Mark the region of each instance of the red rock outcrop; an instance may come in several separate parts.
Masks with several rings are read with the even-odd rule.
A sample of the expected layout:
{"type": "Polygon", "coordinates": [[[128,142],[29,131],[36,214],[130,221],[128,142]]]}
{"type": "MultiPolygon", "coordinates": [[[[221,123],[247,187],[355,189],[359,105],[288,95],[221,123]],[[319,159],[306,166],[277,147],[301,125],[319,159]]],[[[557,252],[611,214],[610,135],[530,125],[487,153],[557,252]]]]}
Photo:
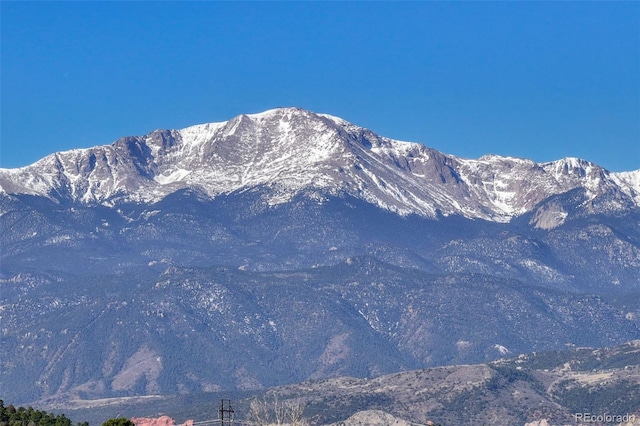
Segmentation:
{"type": "Polygon", "coordinates": [[[191,418],[180,425],[176,425],[175,420],[167,416],[162,416],[158,418],[147,418],[143,417],[139,418],[134,417],[130,420],[137,426],[193,426],[194,421],[191,418]]]}

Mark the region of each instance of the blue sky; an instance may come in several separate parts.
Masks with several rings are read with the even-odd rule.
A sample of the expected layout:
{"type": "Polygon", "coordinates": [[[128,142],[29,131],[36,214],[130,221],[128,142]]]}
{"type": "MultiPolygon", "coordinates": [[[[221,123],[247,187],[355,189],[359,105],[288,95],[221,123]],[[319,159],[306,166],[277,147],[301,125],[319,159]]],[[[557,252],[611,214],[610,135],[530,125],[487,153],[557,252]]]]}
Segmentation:
{"type": "Polygon", "coordinates": [[[111,143],[120,136],[145,134],[157,128],[180,128],[199,123],[227,120],[238,114],[258,112],[280,106],[294,106],[336,115],[392,138],[420,142],[447,153],[474,159],[487,153],[530,158],[540,162],[571,156],[585,158],[614,171],[640,169],[640,2],[2,2],[1,7],[1,167],[16,167],[29,164],[52,152],[111,143]]]}

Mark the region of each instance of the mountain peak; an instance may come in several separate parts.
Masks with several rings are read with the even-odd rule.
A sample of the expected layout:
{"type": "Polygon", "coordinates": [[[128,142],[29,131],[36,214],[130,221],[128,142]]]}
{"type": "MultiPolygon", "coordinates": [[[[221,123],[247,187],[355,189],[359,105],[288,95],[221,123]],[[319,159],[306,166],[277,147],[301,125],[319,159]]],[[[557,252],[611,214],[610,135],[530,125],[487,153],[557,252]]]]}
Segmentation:
{"type": "Polygon", "coordinates": [[[0,170],[0,187],[5,194],[22,193],[81,203],[155,202],[180,189],[195,188],[213,198],[219,195],[260,186],[271,188],[270,204],[284,203],[303,190],[340,196],[346,194],[402,215],[415,214],[428,217],[451,214],[497,221],[507,221],[534,208],[542,199],[579,187],[587,188],[592,198],[611,188],[617,188],[637,205],[640,197],[634,175],[616,175],[584,160],[568,158],[549,163],[537,164],[530,160],[492,155],[475,160],[467,160],[444,154],[419,144],[390,139],[331,115],[319,114],[296,107],[285,107],[252,114],[243,114],[224,122],[201,124],[178,130],[156,130],[146,135],[122,138],[110,145],[57,153],[24,168],[0,170]]]}

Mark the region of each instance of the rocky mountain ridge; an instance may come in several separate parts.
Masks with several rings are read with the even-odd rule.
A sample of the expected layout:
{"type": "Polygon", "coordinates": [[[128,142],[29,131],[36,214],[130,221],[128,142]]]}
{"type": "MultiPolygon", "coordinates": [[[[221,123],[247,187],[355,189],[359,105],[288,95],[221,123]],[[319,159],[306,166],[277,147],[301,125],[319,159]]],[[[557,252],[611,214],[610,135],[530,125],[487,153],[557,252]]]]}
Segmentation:
{"type": "Polygon", "coordinates": [[[441,153],[417,143],[401,142],[384,137],[335,117],[294,108],[281,108],[257,114],[238,116],[226,122],[198,125],[179,130],[157,130],[145,136],[122,138],[110,145],[53,154],[27,167],[0,170],[0,188],[4,193],[38,195],[61,201],[109,205],[132,201],[148,203],[155,202],[178,190],[188,188],[201,190],[211,198],[266,185],[271,189],[269,204],[285,203],[303,191],[313,192],[316,196],[346,194],[403,215],[415,214],[426,217],[455,215],[503,222],[532,210],[543,199],[578,188],[585,188],[590,201],[605,193],[613,193],[617,196],[609,201],[609,209],[621,209],[640,205],[640,171],[613,173],[585,160],[567,158],[549,163],[537,164],[529,160],[491,155],[475,160],[464,159],[441,153]]]}
{"type": "Polygon", "coordinates": [[[611,348],[575,348],[559,351],[525,354],[484,364],[449,366],[391,374],[364,380],[351,377],[342,377],[284,386],[268,390],[261,398],[282,401],[290,399],[307,403],[308,412],[327,420],[341,420],[331,425],[385,424],[426,424],[429,420],[436,424],[451,425],[468,425],[487,424],[502,426],[539,424],[556,425],[574,424],[579,425],[589,424],[590,416],[610,415],[614,420],[607,422],[613,424],[636,424],[640,419],[640,341],[634,341],[611,348]],[[617,417],[626,419],[615,421],[617,417]]]}

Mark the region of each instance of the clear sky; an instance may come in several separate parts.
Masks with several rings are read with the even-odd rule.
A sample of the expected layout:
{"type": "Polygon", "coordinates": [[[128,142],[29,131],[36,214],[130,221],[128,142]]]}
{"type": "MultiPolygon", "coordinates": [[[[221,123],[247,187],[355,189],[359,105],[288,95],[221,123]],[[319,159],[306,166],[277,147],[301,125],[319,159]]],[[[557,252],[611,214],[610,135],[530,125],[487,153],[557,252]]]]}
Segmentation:
{"type": "Polygon", "coordinates": [[[474,159],[488,153],[529,158],[541,162],[569,156],[582,157],[614,171],[640,169],[640,2],[101,2],[1,2],[1,167],[25,166],[52,152],[111,143],[120,136],[145,134],[157,128],[180,128],[205,122],[224,121],[242,113],[254,113],[280,106],[295,106],[338,116],[392,138],[420,142],[447,153],[474,159]]]}

